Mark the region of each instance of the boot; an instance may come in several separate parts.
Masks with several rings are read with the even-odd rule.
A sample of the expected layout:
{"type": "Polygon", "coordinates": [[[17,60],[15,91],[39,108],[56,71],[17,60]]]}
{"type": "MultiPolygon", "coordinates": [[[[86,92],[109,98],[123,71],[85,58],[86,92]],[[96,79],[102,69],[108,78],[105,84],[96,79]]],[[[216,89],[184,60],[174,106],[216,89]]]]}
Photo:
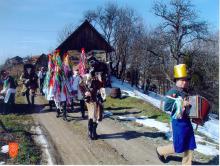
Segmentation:
{"type": "Polygon", "coordinates": [[[57,111],[56,117],[58,118],[60,114],[60,110],[58,108],[57,111]]]}
{"type": "Polygon", "coordinates": [[[88,135],[91,140],[93,140],[93,120],[91,119],[89,119],[88,124],[88,135]]]}
{"type": "Polygon", "coordinates": [[[62,102],[62,105],[61,103],[63,110],[63,120],[66,121],[67,121],[67,107],[66,102],[62,102]]]}
{"type": "Polygon", "coordinates": [[[28,105],[32,104],[30,103],[29,94],[26,94],[26,98],[28,103],[28,105]]]}
{"type": "Polygon", "coordinates": [[[34,106],[35,100],[35,96],[33,95],[35,94],[31,95],[31,102],[32,106],[34,106]]]}
{"type": "Polygon", "coordinates": [[[67,121],[67,114],[66,109],[63,109],[63,120],[66,121],[67,121]]]}
{"type": "Polygon", "coordinates": [[[80,109],[82,117],[82,119],[85,119],[85,111],[84,107],[85,105],[83,100],[80,100],[80,109]]]}
{"type": "Polygon", "coordinates": [[[51,100],[49,100],[49,104],[50,110],[51,112],[53,108],[53,101],[51,100]]]}
{"type": "Polygon", "coordinates": [[[93,139],[96,140],[98,139],[98,136],[96,131],[97,127],[98,124],[95,122],[93,124],[93,139]]]}

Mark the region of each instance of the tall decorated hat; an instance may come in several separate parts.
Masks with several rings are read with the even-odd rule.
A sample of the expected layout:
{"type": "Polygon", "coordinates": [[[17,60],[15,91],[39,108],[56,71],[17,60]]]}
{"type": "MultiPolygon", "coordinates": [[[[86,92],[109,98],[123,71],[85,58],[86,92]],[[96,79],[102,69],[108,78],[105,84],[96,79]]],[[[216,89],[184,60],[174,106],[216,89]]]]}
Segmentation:
{"type": "Polygon", "coordinates": [[[186,64],[178,64],[180,65],[175,65],[174,68],[174,79],[185,78],[189,77],[188,76],[187,73],[186,64]]]}

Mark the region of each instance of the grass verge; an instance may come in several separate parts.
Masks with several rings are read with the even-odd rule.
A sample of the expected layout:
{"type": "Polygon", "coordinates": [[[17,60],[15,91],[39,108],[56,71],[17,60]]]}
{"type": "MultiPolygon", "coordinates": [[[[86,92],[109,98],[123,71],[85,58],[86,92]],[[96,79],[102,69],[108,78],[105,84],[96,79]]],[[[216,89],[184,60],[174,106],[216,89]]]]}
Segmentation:
{"type": "MultiPolygon", "coordinates": [[[[15,159],[11,159],[8,154],[2,155],[0,155],[0,162],[3,161],[7,164],[13,164],[13,165],[17,164],[21,165],[32,164],[40,164],[42,152],[40,147],[35,143],[32,137],[32,133],[30,132],[31,128],[34,124],[33,118],[29,115],[22,114],[16,113],[10,113],[12,114],[4,115],[0,115],[0,145],[7,145],[9,142],[14,141],[18,143],[19,144],[19,148],[18,155],[15,159]]],[[[17,94],[16,99],[16,104],[19,104],[24,103],[23,99],[24,98],[17,94]]],[[[24,107],[26,106],[25,104],[24,107]]]]}
{"type": "Polygon", "coordinates": [[[151,105],[151,104],[139,99],[132,97],[128,97],[121,99],[116,99],[109,97],[107,97],[106,101],[104,104],[105,110],[110,110],[114,113],[120,112],[131,109],[136,109],[140,110],[140,113],[135,115],[142,116],[147,116],[148,118],[152,118],[157,120],[161,122],[166,122],[168,123],[170,118],[168,114],[167,114],[155,107],[151,105]]]}

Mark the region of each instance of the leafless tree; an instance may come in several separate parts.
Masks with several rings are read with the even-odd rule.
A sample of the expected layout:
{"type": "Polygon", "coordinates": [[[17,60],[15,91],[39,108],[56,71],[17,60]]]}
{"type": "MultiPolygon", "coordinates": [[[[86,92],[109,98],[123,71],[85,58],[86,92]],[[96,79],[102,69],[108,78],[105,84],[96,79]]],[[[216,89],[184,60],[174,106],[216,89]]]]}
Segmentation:
{"type": "Polygon", "coordinates": [[[127,63],[131,55],[132,45],[133,41],[134,43],[134,38],[136,34],[137,26],[138,26],[140,21],[140,17],[138,17],[133,9],[127,8],[121,8],[118,13],[118,18],[116,22],[116,29],[114,35],[115,41],[116,59],[116,71],[119,71],[119,74],[118,72],[120,78],[125,76],[125,71],[127,67],[127,63]]]}
{"type": "MultiPolygon", "coordinates": [[[[95,26],[96,26],[101,29],[101,32],[106,40],[110,45],[113,45],[114,41],[113,35],[115,28],[115,24],[118,14],[118,6],[116,3],[112,3],[108,2],[104,7],[99,7],[95,10],[88,10],[84,15],[84,19],[86,19],[95,26]]],[[[107,60],[111,62],[112,62],[112,55],[110,54],[107,55],[107,60]]],[[[110,63],[110,67],[112,70],[112,63],[110,63]]]]}
{"type": "Polygon", "coordinates": [[[177,64],[179,64],[181,59],[184,55],[183,50],[186,46],[191,44],[192,41],[200,39],[205,39],[208,33],[207,28],[207,23],[204,21],[199,21],[198,17],[194,8],[190,0],[171,0],[168,5],[164,3],[164,1],[156,1],[153,7],[154,14],[162,19],[162,23],[159,27],[161,30],[162,34],[161,34],[163,38],[165,43],[169,48],[170,52],[172,56],[176,61],[177,64]]]}

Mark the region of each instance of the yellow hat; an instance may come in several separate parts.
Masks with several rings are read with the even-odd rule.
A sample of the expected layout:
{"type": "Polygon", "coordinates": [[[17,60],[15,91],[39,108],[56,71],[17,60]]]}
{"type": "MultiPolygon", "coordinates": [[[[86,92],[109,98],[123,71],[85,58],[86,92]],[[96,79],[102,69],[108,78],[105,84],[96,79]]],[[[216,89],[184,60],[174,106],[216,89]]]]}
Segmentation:
{"type": "Polygon", "coordinates": [[[183,78],[187,77],[187,72],[186,65],[184,64],[178,64],[180,65],[175,65],[174,68],[174,76],[175,80],[177,78],[183,78]]]}

